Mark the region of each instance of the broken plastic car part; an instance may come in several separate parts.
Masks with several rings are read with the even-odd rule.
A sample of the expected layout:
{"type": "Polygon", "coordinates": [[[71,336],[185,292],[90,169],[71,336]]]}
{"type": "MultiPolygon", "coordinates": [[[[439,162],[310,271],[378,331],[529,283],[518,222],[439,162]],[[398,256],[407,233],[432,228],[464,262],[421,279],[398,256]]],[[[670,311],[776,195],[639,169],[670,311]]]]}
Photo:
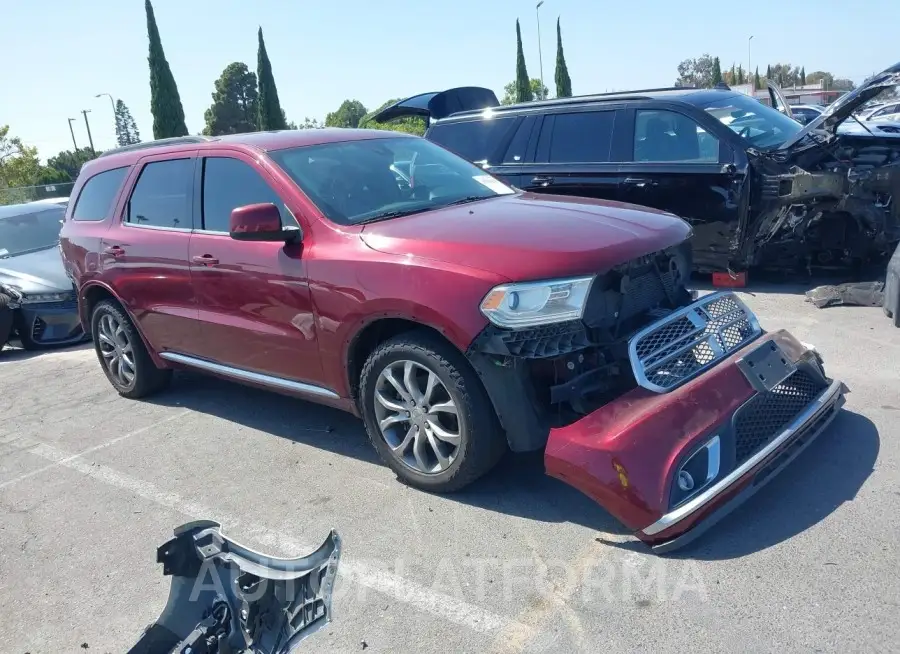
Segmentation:
{"type": "Polygon", "coordinates": [[[138,642],[129,650],[129,654],[284,654],[294,650],[299,642],[328,623],[331,618],[331,597],[341,549],[340,537],[333,531],[319,548],[308,556],[288,559],[266,556],[239,544],[223,535],[219,523],[199,520],[174,529],[174,538],[158,548],[157,561],[163,564],[163,574],[173,576],[168,601],[159,618],[147,628],[138,642]]]}

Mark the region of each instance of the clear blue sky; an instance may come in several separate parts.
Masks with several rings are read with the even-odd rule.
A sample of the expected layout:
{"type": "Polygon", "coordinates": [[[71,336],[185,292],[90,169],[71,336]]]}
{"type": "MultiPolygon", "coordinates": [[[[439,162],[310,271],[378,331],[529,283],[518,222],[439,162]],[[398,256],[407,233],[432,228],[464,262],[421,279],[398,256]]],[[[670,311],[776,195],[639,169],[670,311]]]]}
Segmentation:
{"type": "MultiPolygon", "coordinates": [[[[359,99],[370,110],[390,98],[461,85],[483,85],[499,93],[515,72],[515,18],[520,18],[529,75],[540,75],[534,0],[373,1],[365,0],[153,0],[164,49],[180,91],[189,131],[200,132],[214,81],[229,62],[243,61],[256,70],[256,27],[262,25],[281,101],[289,119],[322,118],[347,98],[359,99]]],[[[721,58],[723,69],[748,60],[748,38],[752,33],[752,66],[788,62],[858,81],[900,60],[897,31],[900,20],[900,4],[895,0],[874,0],[864,3],[829,0],[760,0],[738,3],[702,0],[633,0],[546,0],[540,11],[545,83],[554,93],[555,17],[561,16],[566,56],[575,94],[672,84],[679,60],[708,52],[721,58]]],[[[114,146],[113,118],[108,98],[94,95],[106,91],[128,104],[144,139],[152,138],[147,60],[148,48],[143,0],[42,0],[26,2],[6,1],[0,13],[5,66],[0,71],[0,124],[10,124],[12,133],[38,148],[43,159],[71,146],[67,117],[77,118],[75,137],[81,147],[88,144],[81,110],[87,108],[96,148],[114,146]]]]}

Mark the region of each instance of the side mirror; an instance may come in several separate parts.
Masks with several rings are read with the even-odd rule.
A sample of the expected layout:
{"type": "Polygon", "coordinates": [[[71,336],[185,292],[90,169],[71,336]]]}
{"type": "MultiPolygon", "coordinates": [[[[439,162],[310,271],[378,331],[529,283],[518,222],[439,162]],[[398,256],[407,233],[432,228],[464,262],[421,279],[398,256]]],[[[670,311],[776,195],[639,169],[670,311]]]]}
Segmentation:
{"type": "Polygon", "coordinates": [[[282,226],[280,212],[274,203],[261,203],[234,208],[230,217],[230,237],[235,240],[244,241],[262,241],[294,243],[301,241],[301,233],[299,228],[293,226],[287,227],[282,226]]]}

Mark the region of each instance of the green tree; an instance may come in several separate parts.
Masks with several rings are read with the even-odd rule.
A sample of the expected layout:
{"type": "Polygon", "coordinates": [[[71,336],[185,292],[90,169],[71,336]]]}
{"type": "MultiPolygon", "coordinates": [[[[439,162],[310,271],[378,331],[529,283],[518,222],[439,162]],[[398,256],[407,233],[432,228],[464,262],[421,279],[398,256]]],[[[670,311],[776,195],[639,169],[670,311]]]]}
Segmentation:
{"type": "Polygon", "coordinates": [[[362,118],[359,122],[359,128],[387,130],[413,134],[423,136],[427,128],[424,118],[414,116],[406,117],[383,123],[374,122],[371,117],[391,105],[399,101],[401,99],[392,99],[385,102],[379,107],[362,118]]]}
{"type": "Polygon", "coordinates": [[[755,70],[754,77],[754,88],[758,90],[758,89],[762,88],[762,86],[759,74],[758,65],[755,70]]]}
{"type": "Polygon", "coordinates": [[[516,90],[515,101],[518,103],[532,101],[534,97],[527,72],[522,43],[520,26],[518,18],[516,22],[517,46],[516,79],[516,90]]]}
{"type": "Polygon", "coordinates": [[[555,75],[556,93],[557,97],[573,97],[571,81],[564,55],[561,32],[560,21],[558,17],[557,24],[557,50],[555,75]]]}
{"type": "Polygon", "coordinates": [[[182,105],[176,83],[164,53],[150,0],[145,0],[145,5],[149,42],[149,54],[148,59],[150,71],[151,109],[154,118],[153,127],[154,138],[158,139],[171,137],[184,136],[188,134],[182,105]]]}
{"type": "Polygon", "coordinates": [[[766,80],[768,80],[772,78],[772,72],[771,65],[767,65],[766,76],[765,74],[766,80]]]}
{"type": "Polygon", "coordinates": [[[115,121],[117,142],[119,146],[124,146],[140,142],[141,141],[138,129],[130,111],[120,98],[115,105],[115,121]]]}
{"type": "MultiPolygon", "coordinates": [[[[539,100],[546,99],[549,94],[549,90],[546,86],[542,86],[540,79],[533,77],[530,81],[530,86],[532,95],[535,100],[539,100]]],[[[501,105],[509,105],[517,103],[517,82],[514,81],[504,86],[504,94],[501,100],[501,105]]]]}
{"type": "Polygon", "coordinates": [[[260,130],[279,130],[288,128],[285,113],[281,108],[270,61],[268,57],[263,37],[261,26],[258,30],[258,59],[257,72],[259,79],[259,96],[257,125],[260,130]]]}
{"type": "Polygon", "coordinates": [[[738,65],[737,71],[736,84],[741,85],[745,84],[748,81],[745,77],[745,73],[742,67],[742,65],[738,65]]]}
{"type": "Polygon", "coordinates": [[[725,74],[725,78],[726,83],[731,84],[738,84],[738,78],[735,64],[733,62],[730,74],[730,80],[729,78],[729,74],[725,74]]]}
{"type": "Polygon", "coordinates": [[[684,60],[678,64],[677,68],[679,76],[676,80],[675,86],[685,86],[702,88],[706,88],[713,85],[712,81],[713,71],[715,61],[713,57],[706,53],[697,58],[689,58],[684,60]]]}
{"type": "Polygon", "coordinates": [[[723,81],[722,73],[720,65],[720,61],[718,57],[715,57],[714,59],[712,75],[711,80],[711,86],[715,86],[723,81]]]}
{"type": "Polygon", "coordinates": [[[805,86],[807,83],[806,79],[807,80],[805,71],[805,67],[804,65],[801,69],[800,74],[800,83],[805,86]]]}
{"type": "Polygon", "coordinates": [[[8,188],[33,185],[38,182],[40,167],[37,148],[26,146],[19,137],[9,137],[10,128],[7,124],[0,127],[0,188],[8,188]]]}
{"type": "Polygon", "coordinates": [[[47,167],[57,170],[66,178],[59,181],[75,181],[83,164],[97,157],[89,148],[85,147],[75,151],[61,151],[56,156],[48,158],[47,167]]]}
{"type": "Polygon", "coordinates": [[[331,127],[352,128],[358,127],[361,119],[366,116],[367,112],[366,108],[359,100],[344,100],[336,111],[327,114],[325,120],[325,126],[331,127]]]}
{"type": "Polygon", "coordinates": [[[320,123],[317,119],[310,119],[309,117],[305,117],[303,122],[299,125],[294,125],[293,129],[320,129],[326,126],[320,123]]]}
{"type": "Polygon", "coordinates": [[[204,134],[214,136],[228,134],[244,133],[256,131],[258,114],[258,96],[256,75],[248,69],[246,64],[239,62],[233,62],[226,67],[215,83],[215,89],[212,95],[213,103],[204,114],[205,123],[204,134]]]}

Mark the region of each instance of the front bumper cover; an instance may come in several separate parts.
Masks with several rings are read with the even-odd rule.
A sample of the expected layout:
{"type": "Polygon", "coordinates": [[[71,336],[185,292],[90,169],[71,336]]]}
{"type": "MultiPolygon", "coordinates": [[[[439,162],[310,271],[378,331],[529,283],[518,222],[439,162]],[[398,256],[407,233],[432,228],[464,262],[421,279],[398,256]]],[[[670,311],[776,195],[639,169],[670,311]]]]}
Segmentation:
{"type": "Polygon", "coordinates": [[[545,454],[546,473],[562,480],[593,498],[657,552],[672,551],[687,544],[736,507],[777,474],[826,428],[844,403],[845,384],[825,378],[818,353],[798,341],[785,330],[763,335],[690,382],[668,393],[657,393],[638,387],[573,424],[551,431],[545,454]],[[734,419],[739,410],[759,395],[739,366],[741,359],[771,339],[792,363],[816,379],[819,391],[794,417],[767,436],[766,442],[744,460],[735,455],[734,419]],[[720,471],[697,494],[679,504],[674,496],[675,476],[687,460],[716,435],[722,436],[723,452],[720,471]]]}
{"type": "Polygon", "coordinates": [[[20,335],[25,334],[34,344],[50,346],[75,344],[84,339],[85,335],[81,325],[77,304],[73,302],[28,303],[19,305],[16,318],[16,328],[20,335]]]}

